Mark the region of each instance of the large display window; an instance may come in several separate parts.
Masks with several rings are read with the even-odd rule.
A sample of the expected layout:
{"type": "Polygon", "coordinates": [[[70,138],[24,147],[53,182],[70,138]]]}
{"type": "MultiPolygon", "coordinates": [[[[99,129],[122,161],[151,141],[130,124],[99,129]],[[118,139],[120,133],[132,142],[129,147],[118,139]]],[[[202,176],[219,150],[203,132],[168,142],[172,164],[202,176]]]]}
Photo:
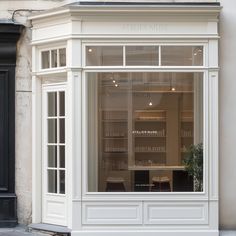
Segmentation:
{"type": "Polygon", "coordinates": [[[179,66],[183,67],[204,66],[204,47],[200,45],[193,46],[187,45],[111,45],[95,46],[86,46],[86,67],[114,67],[121,66],[125,69],[120,72],[110,71],[85,73],[88,107],[87,106],[88,115],[88,192],[199,192],[203,191],[203,85],[204,72],[181,71],[175,72],[171,70],[163,72],[159,71],[142,72],[142,68],[149,66],[160,68],[167,66],[179,66]],[[125,71],[131,66],[139,66],[140,72],[125,71]]]}
{"type": "Polygon", "coordinates": [[[202,185],[198,189],[195,185],[203,180],[203,155],[193,155],[193,150],[198,149],[202,152],[203,135],[203,73],[183,72],[103,72],[93,73],[87,73],[89,132],[88,141],[89,145],[88,156],[88,167],[89,191],[96,192],[124,192],[141,191],[145,192],[202,191],[202,185]],[[193,168],[200,168],[202,174],[196,177],[192,172],[188,170],[188,164],[193,168]],[[187,161],[195,157],[199,163],[195,165],[187,161]]]}

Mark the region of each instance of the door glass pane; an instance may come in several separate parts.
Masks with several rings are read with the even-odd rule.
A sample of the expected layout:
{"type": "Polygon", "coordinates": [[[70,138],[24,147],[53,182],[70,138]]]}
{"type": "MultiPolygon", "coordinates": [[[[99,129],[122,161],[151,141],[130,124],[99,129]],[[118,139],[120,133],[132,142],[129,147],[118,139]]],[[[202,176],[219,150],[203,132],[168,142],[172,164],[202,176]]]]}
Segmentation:
{"type": "Polygon", "coordinates": [[[203,47],[201,46],[161,46],[161,65],[166,66],[202,66],[203,64],[203,47]]]}
{"type": "Polygon", "coordinates": [[[57,193],[57,170],[48,170],[48,192],[51,193],[57,193]]]}
{"type": "Polygon", "coordinates": [[[65,168],[65,146],[60,146],[60,168],[65,168]]]}
{"type": "Polygon", "coordinates": [[[51,146],[51,145],[49,146],[48,147],[48,167],[55,167],[56,169],[57,165],[57,146],[53,146],[55,145],[51,146]]]}
{"type": "Polygon", "coordinates": [[[171,73],[161,72],[101,73],[87,73],[88,113],[88,191],[97,192],[139,192],[185,192],[202,191],[203,159],[202,141],[203,137],[203,73],[179,72],[171,73]]]}
{"type": "Polygon", "coordinates": [[[52,68],[57,67],[57,50],[51,50],[51,66],[52,68]]]}
{"type": "Polygon", "coordinates": [[[147,66],[155,66],[159,65],[159,47],[157,46],[126,46],[126,65],[129,66],[136,66],[140,65],[147,66]]]}
{"type": "Polygon", "coordinates": [[[59,119],[59,121],[60,127],[59,125],[60,129],[60,143],[65,143],[65,119],[63,118],[64,119],[59,119]]]}
{"type": "Polygon", "coordinates": [[[65,171],[64,170],[60,170],[60,186],[59,184],[60,188],[60,194],[65,194],[65,171]]]}
{"type": "Polygon", "coordinates": [[[86,49],[86,65],[89,66],[122,66],[123,64],[123,47],[121,46],[87,46],[86,49]]]}
{"type": "Polygon", "coordinates": [[[49,92],[48,95],[48,117],[53,117],[57,116],[57,93],[55,92],[49,92]]]}
{"type": "Polygon", "coordinates": [[[66,66],[66,49],[64,48],[60,49],[59,50],[59,55],[60,67],[62,67],[66,66]]]}
{"type": "Polygon", "coordinates": [[[41,63],[42,69],[46,69],[50,67],[49,52],[50,51],[43,51],[41,54],[41,63]]]}
{"type": "Polygon", "coordinates": [[[55,119],[48,119],[48,143],[57,143],[57,120],[55,119]]]}
{"type": "Polygon", "coordinates": [[[63,91],[59,92],[59,97],[60,111],[60,116],[65,116],[65,93],[66,92],[63,91]]]}

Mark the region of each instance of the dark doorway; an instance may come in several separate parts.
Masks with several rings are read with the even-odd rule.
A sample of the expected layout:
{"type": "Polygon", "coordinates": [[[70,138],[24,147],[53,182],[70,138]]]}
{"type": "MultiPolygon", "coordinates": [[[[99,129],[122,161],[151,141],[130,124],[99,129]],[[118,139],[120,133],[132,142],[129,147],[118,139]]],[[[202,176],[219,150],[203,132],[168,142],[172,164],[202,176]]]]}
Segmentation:
{"type": "Polygon", "coordinates": [[[16,54],[16,44],[20,36],[22,26],[11,23],[0,23],[0,227],[11,227],[17,225],[16,199],[15,190],[15,76],[16,54]]]}

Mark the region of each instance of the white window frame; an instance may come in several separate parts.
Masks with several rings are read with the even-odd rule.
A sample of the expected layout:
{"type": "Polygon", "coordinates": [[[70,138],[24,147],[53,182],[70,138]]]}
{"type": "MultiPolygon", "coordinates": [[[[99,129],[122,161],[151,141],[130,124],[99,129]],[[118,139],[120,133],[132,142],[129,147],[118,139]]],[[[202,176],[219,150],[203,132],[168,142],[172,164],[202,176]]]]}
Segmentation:
{"type": "Polygon", "coordinates": [[[140,68],[147,69],[190,69],[207,69],[208,67],[208,62],[207,58],[208,54],[208,46],[207,42],[204,42],[200,41],[199,43],[195,42],[196,43],[166,43],[162,42],[158,43],[150,43],[146,42],[142,43],[126,43],[128,42],[120,43],[87,43],[83,44],[82,53],[82,66],[85,70],[94,69],[100,70],[101,69],[135,69],[135,70],[140,68]],[[202,46],[203,48],[203,65],[201,66],[165,66],[161,65],[161,47],[163,46],[202,46]],[[119,46],[123,47],[123,65],[121,66],[87,66],[86,63],[87,60],[86,55],[86,47],[88,46],[119,46]],[[126,63],[126,46],[158,46],[159,48],[159,65],[155,66],[127,66],[126,63]]]}
{"type": "Polygon", "coordinates": [[[38,70],[41,72],[48,72],[58,70],[65,69],[67,67],[68,63],[68,52],[66,44],[58,44],[60,45],[48,46],[48,44],[45,48],[45,46],[39,48],[38,53],[39,62],[38,65],[38,70]],[[46,52],[44,51],[49,51],[49,68],[42,68],[42,52],[46,52]],[[60,66],[59,51],[59,49],[65,49],[66,51],[66,65],[64,66],[60,66]],[[57,50],[57,60],[58,66],[56,67],[51,67],[51,51],[53,50],[57,50]]]}
{"type": "Polygon", "coordinates": [[[138,200],[144,200],[162,201],[179,199],[180,200],[208,199],[209,191],[208,192],[209,158],[209,154],[208,150],[210,145],[208,137],[208,133],[210,132],[208,123],[209,117],[209,80],[208,75],[209,71],[207,58],[209,57],[208,52],[208,41],[196,40],[192,42],[165,42],[161,41],[157,43],[148,41],[144,42],[113,42],[109,41],[105,42],[84,42],[82,46],[82,64],[83,68],[82,75],[82,149],[82,196],[83,200],[105,201],[114,200],[124,201],[129,199],[138,200]],[[87,126],[88,128],[87,119],[87,101],[86,72],[203,72],[203,136],[204,158],[203,192],[88,192],[88,143],[87,136],[88,138],[87,126]],[[86,66],[86,46],[203,46],[203,66],[123,66],[86,66]]]}
{"type": "MultiPolygon", "coordinates": [[[[48,223],[56,224],[57,222],[61,225],[67,225],[67,211],[65,210],[63,219],[61,219],[55,215],[55,219],[51,219],[48,215],[48,209],[46,208],[47,204],[44,202],[51,201],[60,202],[60,204],[64,204],[66,209],[67,209],[68,201],[68,162],[67,139],[67,121],[68,113],[67,115],[66,87],[66,83],[54,83],[52,84],[42,84],[42,115],[41,119],[42,123],[42,162],[41,160],[42,166],[42,198],[41,196],[42,202],[42,221],[48,223]],[[65,168],[62,169],[65,171],[65,193],[61,194],[62,193],[48,193],[48,168],[47,159],[48,155],[47,150],[48,141],[47,143],[48,128],[48,124],[47,120],[48,120],[47,112],[48,108],[47,95],[48,92],[59,92],[64,90],[65,94],[65,115],[63,116],[65,120],[65,142],[63,146],[65,146],[65,168]]],[[[58,152],[58,148],[61,144],[57,142],[55,144],[58,152]]],[[[60,177],[57,181],[57,191],[59,191],[58,186],[59,188],[59,183],[60,177]]],[[[60,170],[59,163],[57,164],[56,170],[60,170]]],[[[57,102],[57,109],[59,113],[59,105],[57,102]]],[[[57,130],[57,140],[59,137],[59,133],[57,130]]],[[[59,129],[59,124],[57,121],[57,129],[59,129]]],[[[56,115],[58,121],[60,116],[56,115]]],[[[60,176],[57,172],[57,178],[60,176]]],[[[58,162],[58,157],[57,160],[58,162]]]]}

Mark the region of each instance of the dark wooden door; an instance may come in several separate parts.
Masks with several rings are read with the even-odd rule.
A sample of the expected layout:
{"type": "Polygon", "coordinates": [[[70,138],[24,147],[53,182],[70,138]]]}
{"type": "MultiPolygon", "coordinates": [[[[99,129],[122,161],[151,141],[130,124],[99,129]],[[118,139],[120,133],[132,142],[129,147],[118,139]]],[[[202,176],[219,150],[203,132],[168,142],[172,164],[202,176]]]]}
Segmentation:
{"type": "Polygon", "coordinates": [[[0,24],[0,227],[9,227],[17,225],[16,199],[15,188],[15,77],[16,55],[16,44],[20,35],[22,27],[11,23],[7,24],[8,23],[0,24]]]}

